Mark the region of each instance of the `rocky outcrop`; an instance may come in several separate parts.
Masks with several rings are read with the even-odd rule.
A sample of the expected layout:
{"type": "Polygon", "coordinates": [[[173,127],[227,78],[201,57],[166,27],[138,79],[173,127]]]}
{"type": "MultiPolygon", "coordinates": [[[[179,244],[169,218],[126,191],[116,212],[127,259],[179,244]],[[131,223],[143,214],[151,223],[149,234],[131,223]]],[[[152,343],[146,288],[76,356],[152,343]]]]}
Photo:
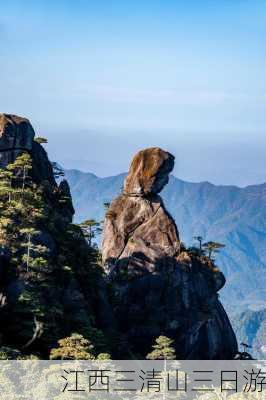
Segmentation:
{"type": "Polygon", "coordinates": [[[44,148],[38,143],[34,141],[33,141],[32,145],[32,149],[28,152],[31,154],[32,160],[32,167],[33,165],[32,174],[33,178],[36,183],[39,184],[45,181],[48,181],[51,185],[55,187],[57,186],[55,180],[53,172],[53,168],[51,163],[48,158],[47,154],[44,148]]]}
{"type": "Polygon", "coordinates": [[[159,194],[168,181],[168,177],[174,166],[174,156],[158,148],[147,149],[138,153],[133,160],[121,195],[112,202],[106,214],[103,245],[103,260],[107,275],[107,280],[98,264],[99,256],[98,251],[89,246],[80,228],[72,223],[74,211],[68,183],[63,179],[59,185],[54,179],[53,168],[43,147],[34,140],[34,131],[28,119],[2,113],[0,117],[0,168],[4,168],[24,151],[31,155],[32,165],[22,195],[19,171],[15,171],[15,176],[8,188],[14,195],[9,202],[4,189],[0,194],[1,225],[0,274],[0,345],[18,349],[23,352],[34,352],[44,359],[48,356],[50,348],[60,339],[76,331],[98,343],[99,349],[103,350],[108,338],[115,358],[144,358],[151,349],[154,339],[162,334],[173,337],[178,358],[231,358],[237,349],[235,337],[226,314],[218,299],[218,292],[225,283],[224,276],[207,257],[190,254],[180,242],[178,230],[172,217],[167,211],[159,194]],[[32,229],[30,257],[36,262],[25,261],[25,250],[29,242],[26,231],[32,229]],[[10,218],[11,232],[5,225],[6,214],[10,218]]]}
{"type": "Polygon", "coordinates": [[[166,210],[159,193],[168,181],[168,177],[174,165],[174,156],[158,148],[151,148],[139,152],[132,161],[128,175],[125,180],[123,193],[112,202],[106,214],[104,229],[102,250],[104,266],[114,289],[114,314],[118,329],[127,343],[130,351],[143,357],[148,353],[155,338],[163,334],[174,339],[177,357],[181,359],[232,359],[237,349],[236,339],[227,316],[218,298],[218,292],[224,285],[225,279],[222,273],[207,257],[190,254],[180,242],[178,231],[173,219],[166,210]]]}
{"type": "MultiPolygon", "coordinates": [[[[97,251],[89,247],[79,227],[72,224],[74,210],[68,184],[64,179],[58,185],[53,174],[53,167],[44,148],[34,140],[34,131],[28,119],[12,115],[0,114],[0,168],[4,168],[21,154],[27,152],[31,157],[31,168],[24,187],[28,192],[27,197],[12,197],[14,211],[9,211],[5,196],[0,192],[0,226],[8,212],[11,226],[15,226],[15,235],[4,235],[1,229],[0,262],[0,345],[18,349],[24,352],[35,352],[42,358],[47,358],[51,347],[56,344],[57,340],[77,331],[87,337],[93,329],[94,335],[99,333],[92,322],[97,319],[94,304],[99,308],[100,287],[102,283],[102,271],[96,266],[97,251]],[[26,227],[32,230],[30,255],[36,262],[30,261],[25,265],[23,255],[28,242],[22,230],[26,227]],[[20,215],[22,209],[29,210],[29,218],[20,215]]],[[[12,179],[10,188],[21,188],[20,180],[12,179]]],[[[18,177],[21,172],[15,170],[14,174],[18,177]]]]}
{"type": "Polygon", "coordinates": [[[132,161],[129,173],[124,184],[124,194],[131,196],[148,196],[159,193],[168,182],[170,173],[173,169],[174,165],[174,156],[169,153],[164,151],[159,148],[151,148],[138,152],[132,161]]]}
{"type": "Polygon", "coordinates": [[[162,199],[157,195],[168,181],[168,177],[174,166],[174,156],[157,148],[140,151],[134,158],[131,165],[129,173],[125,181],[123,194],[113,201],[107,212],[105,221],[102,252],[104,263],[106,268],[109,272],[121,267],[125,266],[130,274],[153,272],[159,267],[158,263],[166,257],[175,257],[178,253],[180,249],[180,244],[178,231],[174,221],[165,209],[162,199]]]}
{"type": "Polygon", "coordinates": [[[19,116],[7,114],[0,114],[0,168],[4,168],[15,160],[18,155],[26,151],[32,156],[33,164],[32,174],[35,181],[39,183],[45,180],[49,181],[51,184],[55,185],[52,166],[48,159],[46,152],[40,144],[34,141],[35,132],[31,124],[28,119],[19,116]]]}
{"type": "Polygon", "coordinates": [[[13,162],[19,153],[24,150],[31,151],[34,135],[34,131],[31,125],[27,119],[13,115],[7,114],[0,114],[0,167],[3,168],[7,166],[11,162],[13,162]]]}

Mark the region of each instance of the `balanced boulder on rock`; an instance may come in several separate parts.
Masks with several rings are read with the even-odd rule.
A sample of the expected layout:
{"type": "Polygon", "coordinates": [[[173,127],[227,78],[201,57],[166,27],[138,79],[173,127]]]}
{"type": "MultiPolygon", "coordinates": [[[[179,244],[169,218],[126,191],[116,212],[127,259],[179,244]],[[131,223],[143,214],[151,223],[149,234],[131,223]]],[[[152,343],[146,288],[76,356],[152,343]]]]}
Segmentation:
{"type": "MultiPolygon", "coordinates": [[[[218,299],[218,292],[226,282],[224,276],[209,258],[201,254],[195,255],[186,250],[180,241],[178,230],[173,219],[166,209],[159,193],[167,183],[169,175],[174,166],[174,156],[159,148],[150,148],[139,152],[133,159],[128,175],[125,180],[123,193],[111,203],[106,214],[104,227],[102,252],[104,266],[114,288],[114,315],[118,329],[122,334],[131,352],[137,353],[143,358],[150,350],[154,339],[162,334],[174,339],[176,354],[179,359],[232,359],[237,350],[237,342],[227,315],[218,299]]],[[[121,353],[121,357],[127,356],[121,353]]]]}

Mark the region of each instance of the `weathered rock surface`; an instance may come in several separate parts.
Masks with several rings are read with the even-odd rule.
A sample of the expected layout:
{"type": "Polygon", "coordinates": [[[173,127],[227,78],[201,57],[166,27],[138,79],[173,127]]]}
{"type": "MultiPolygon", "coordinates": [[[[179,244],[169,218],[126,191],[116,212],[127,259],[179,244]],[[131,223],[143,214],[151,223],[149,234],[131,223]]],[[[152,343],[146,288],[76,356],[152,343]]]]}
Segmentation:
{"type": "Polygon", "coordinates": [[[17,155],[23,150],[31,151],[34,136],[34,132],[32,127],[28,120],[24,118],[13,115],[5,114],[0,114],[0,168],[6,167],[8,163],[13,162],[17,155]]]}
{"type": "Polygon", "coordinates": [[[34,141],[35,132],[31,124],[28,119],[19,116],[7,114],[0,114],[0,168],[5,168],[10,163],[14,162],[17,156],[23,152],[26,151],[32,156],[33,164],[32,174],[35,182],[39,183],[47,179],[51,184],[55,185],[52,166],[48,159],[47,154],[43,147],[38,143],[34,141]]]}
{"type": "Polygon", "coordinates": [[[173,169],[174,165],[174,156],[169,153],[164,151],[159,148],[150,148],[145,150],[138,152],[133,159],[131,164],[129,173],[125,181],[124,188],[124,193],[129,195],[146,196],[159,193],[168,182],[170,173],[173,169]]]}
{"type": "Polygon", "coordinates": [[[124,192],[111,203],[105,218],[102,253],[104,265],[114,288],[114,314],[118,328],[131,351],[143,357],[148,353],[155,338],[163,334],[174,339],[178,359],[231,359],[237,350],[237,342],[226,313],[218,299],[218,292],[226,281],[221,271],[206,257],[189,254],[180,243],[178,231],[174,221],[165,208],[162,200],[158,194],[168,181],[168,176],[174,165],[174,156],[157,148],[140,151],[134,158],[124,185],[124,192]]]}
{"type": "MultiPolygon", "coordinates": [[[[47,358],[51,346],[55,345],[57,340],[77,331],[86,336],[92,329],[96,329],[92,322],[97,319],[96,304],[99,310],[101,305],[100,296],[102,281],[102,274],[99,268],[94,267],[97,252],[89,247],[80,229],[72,224],[74,211],[68,183],[63,179],[58,186],[53,175],[53,168],[43,147],[38,143],[34,141],[34,131],[30,123],[27,119],[12,115],[0,114],[0,168],[4,168],[20,154],[26,152],[30,154],[32,161],[32,168],[29,172],[32,178],[34,190],[40,191],[42,206],[45,211],[45,217],[30,225],[36,232],[32,239],[32,244],[47,248],[44,256],[46,261],[45,265],[39,265],[34,268],[30,265],[27,269],[13,258],[12,249],[9,249],[7,244],[0,246],[0,345],[6,345],[26,352],[36,351],[40,357],[47,358]]],[[[25,238],[17,237],[18,246],[24,249],[22,242],[25,238]]],[[[102,314],[109,314],[101,310],[102,314]]]]}
{"type": "Polygon", "coordinates": [[[129,173],[125,181],[123,194],[113,201],[107,212],[106,217],[104,231],[102,251],[104,262],[108,270],[125,265],[132,274],[150,272],[155,271],[158,266],[159,260],[165,257],[175,257],[178,253],[180,248],[180,244],[178,231],[174,221],[165,209],[161,198],[157,195],[168,181],[168,177],[174,166],[174,157],[170,154],[158,148],[152,148],[138,153],[134,158],[131,165],[129,173]]]}
{"type": "MultiPolygon", "coordinates": [[[[47,357],[49,350],[58,340],[76,331],[89,337],[101,328],[112,341],[119,340],[119,346],[114,346],[113,357],[118,358],[138,357],[144,358],[150,349],[155,337],[164,334],[174,339],[178,358],[231,358],[237,349],[235,337],[225,311],[219,301],[217,292],[225,283],[224,276],[208,258],[189,254],[180,243],[178,231],[173,219],[165,208],[159,193],[167,182],[174,165],[174,156],[158,148],[148,149],[138,153],[134,159],[125,182],[123,194],[113,201],[106,214],[103,245],[103,258],[108,277],[107,282],[103,280],[102,272],[97,264],[97,252],[89,247],[79,228],[71,224],[74,212],[68,183],[63,180],[59,185],[55,182],[52,166],[43,147],[34,140],[34,131],[29,121],[18,116],[0,114],[0,168],[4,168],[22,152],[27,151],[32,157],[31,175],[36,188],[41,191],[43,204],[47,212],[46,217],[32,227],[38,231],[33,240],[34,244],[47,247],[47,265],[36,270],[18,265],[12,257],[12,248],[0,247],[0,319],[2,344],[28,351],[37,351],[41,357],[47,357]],[[41,326],[41,330],[37,332],[37,326],[41,326]]],[[[103,340],[100,334],[99,343],[103,340]]]]}

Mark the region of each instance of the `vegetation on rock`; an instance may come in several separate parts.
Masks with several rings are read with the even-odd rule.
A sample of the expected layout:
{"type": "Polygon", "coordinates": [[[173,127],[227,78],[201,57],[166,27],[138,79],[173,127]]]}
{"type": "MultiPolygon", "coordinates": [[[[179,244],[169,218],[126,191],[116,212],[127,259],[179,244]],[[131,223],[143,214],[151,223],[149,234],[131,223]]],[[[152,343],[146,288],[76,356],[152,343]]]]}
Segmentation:
{"type": "MultiPolygon", "coordinates": [[[[218,300],[217,292],[224,284],[223,275],[200,248],[200,256],[190,254],[180,242],[177,228],[174,221],[157,194],[167,182],[169,173],[173,167],[174,157],[160,149],[151,149],[140,153],[143,158],[142,168],[137,175],[131,174],[125,182],[126,195],[122,193],[118,203],[105,203],[110,230],[114,229],[116,242],[107,239],[104,248],[104,259],[110,254],[110,265],[117,266],[116,258],[126,251],[119,261],[121,267],[117,276],[106,276],[101,264],[101,256],[95,241],[101,230],[101,223],[93,219],[87,219],[79,225],[73,223],[74,212],[70,190],[61,167],[55,163],[51,164],[42,145],[47,139],[40,137],[34,139],[34,132],[28,120],[8,116],[1,119],[2,129],[1,146],[2,137],[16,136],[20,147],[3,149],[7,154],[1,159],[0,180],[0,304],[1,342],[0,357],[20,359],[35,357],[57,359],[100,359],[145,357],[155,336],[159,336],[147,358],[156,359],[175,359],[181,334],[185,336],[191,323],[205,328],[203,336],[211,337],[213,324],[208,325],[209,320],[229,335],[224,341],[229,344],[227,353],[220,342],[217,350],[210,348],[210,357],[230,356],[236,346],[229,322],[218,300]],[[164,332],[174,339],[158,335],[164,332]],[[155,166],[150,156],[155,153],[155,166]]],[[[178,357],[192,357],[189,339],[183,353],[179,352],[178,357]]],[[[193,345],[197,356],[201,354],[202,341],[193,345]]],[[[134,168],[138,168],[137,157],[134,162],[134,168]]]]}
{"type": "Polygon", "coordinates": [[[74,333],[69,337],[67,337],[58,341],[58,347],[51,350],[50,355],[50,360],[97,360],[95,359],[102,360],[108,360],[112,357],[107,353],[99,353],[97,357],[94,345],[89,341],[91,340],[85,339],[81,334],[74,333]]]}
{"type": "Polygon", "coordinates": [[[160,336],[155,340],[155,344],[152,346],[153,350],[153,351],[146,356],[147,359],[152,360],[174,360],[176,359],[176,355],[175,350],[173,346],[174,341],[171,339],[165,336],[160,336]]]}
{"type": "Polygon", "coordinates": [[[98,250],[90,246],[81,228],[72,223],[73,209],[68,183],[64,181],[57,185],[54,178],[62,177],[63,173],[59,167],[52,167],[41,144],[47,141],[37,137],[33,145],[29,142],[27,151],[22,151],[10,162],[0,169],[0,309],[2,358],[28,357],[34,354],[42,358],[47,358],[51,350],[61,338],[67,337],[77,330],[87,340],[92,342],[98,354],[108,352],[107,341],[101,329],[96,326],[97,315],[103,275],[103,271],[98,262],[100,258],[98,250]],[[53,171],[54,177],[49,173],[53,171]]]}
{"type": "Polygon", "coordinates": [[[77,334],[73,334],[69,337],[65,338],[58,341],[58,348],[52,349],[50,355],[50,359],[55,360],[92,360],[96,358],[93,354],[94,347],[89,340],[85,339],[82,335],[77,334]]]}

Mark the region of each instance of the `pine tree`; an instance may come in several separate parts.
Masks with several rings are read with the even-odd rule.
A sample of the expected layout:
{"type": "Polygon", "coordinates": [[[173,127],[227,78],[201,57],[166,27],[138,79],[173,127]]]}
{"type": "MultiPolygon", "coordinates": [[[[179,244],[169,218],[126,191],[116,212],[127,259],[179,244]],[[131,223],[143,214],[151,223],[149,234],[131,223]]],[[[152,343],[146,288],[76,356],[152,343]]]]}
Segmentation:
{"type": "Polygon", "coordinates": [[[99,355],[98,353],[97,360],[105,361],[103,360],[111,360],[111,357],[109,353],[100,353],[99,355]]]}
{"type": "Polygon", "coordinates": [[[20,230],[20,233],[26,237],[26,242],[21,243],[21,246],[26,248],[26,254],[23,255],[22,260],[25,261],[27,270],[28,271],[30,266],[45,266],[47,263],[45,259],[39,256],[46,254],[45,253],[47,252],[47,248],[45,246],[39,245],[34,244],[33,241],[34,236],[38,235],[39,231],[33,228],[24,228],[20,230]]]}
{"type": "Polygon", "coordinates": [[[90,220],[86,220],[78,225],[81,228],[84,235],[84,236],[88,242],[89,246],[93,245],[92,244],[92,239],[94,239],[97,235],[101,234],[102,230],[100,226],[100,223],[96,221],[93,219],[88,219],[90,220]]]}
{"type": "MultiPolygon", "coordinates": [[[[85,287],[91,284],[95,300],[98,292],[97,283],[103,274],[103,270],[98,263],[98,252],[94,247],[89,247],[84,239],[84,233],[88,235],[87,239],[92,245],[92,240],[99,232],[99,224],[95,221],[90,220],[82,230],[79,226],[70,224],[68,219],[64,220],[64,211],[60,205],[71,198],[66,196],[59,196],[56,188],[51,187],[44,182],[36,184],[33,180],[31,172],[32,164],[29,154],[23,154],[5,169],[0,169],[0,252],[7,255],[10,266],[8,270],[10,277],[19,277],[25,281],[25,286],[18,297],[15,309],[12,313],[8,325],[8,331],[15,333],[19,322],[20,349],[31,346],[37,340],[46,346],[64,335],[63,324],[73,327],[85,336],[75,338],[75,344],[71,347],[68,340],[60,342],[59,347],[52,352],[51,358],[57,359],[94,359],[99,352],[99,359],[109,359],[108,347],[95,331],[93,318],[88,314],[84,307],[77,303],[75,312],[67,314],[59,299],[54,300],[52,308],[46,292],[56,291],[55,285],[74,280],[82,281],[85,287]],[[93,338],[95,349],[87,338],[93,338]],[[50,247],[50,236],[54,239],[50,247]],[[48,243],[49,249],[44,246],[44,242],[48,243]],[[51,251],[54,245],[58,251],[51,251]],[[47,310],[49,306],[49,317],[47,310]]],[[[70,341],[73,345],[72,335],[70,341]]]]}
{"type": "Polygon", "coordinates": [[[25,187],[28,179],[30,179],[29,172],[32,168],[32,161],[30,155],[27,153],[23,153],[23,154],[17,157],[15,161],[7,166],[7,170],[12,172],[16,180],[21,180],[22,182],[21,188],[22,196],[22,198],[25,190],[25,187]]]}
{"type": "Polygon", "coordinates": [[[199,243],[199,247],[200,253],[202,251],[202,247],[203,237],[201,236],[194,236],[194,239],[198,241],[199,243]]]}
{"type": "Polygon", "coordinates": [[[109,202],[104,202],[103,205],[106,212],[107,212],[109,208],[111,203],[109,202]]]}
{"type": "Polygon", "coordinates": [[[6,197],[7,197],[9,204],[12,198],[12,176],[13,176],[12,172],[4,169],[1,169],[0,172],[0,197],[4,199],[6,197]]]}
{"type": "Polygon", "coordinates": [[[44,144],[48,143],[48,141],[45,137],[39,136],[38,136],[34,138],[34,141],[39,144],[44,144]]]}
{"type": "Polygon", "coordinates": [[[12,163],[7,166],[7,168],[0,171],[0,246],[8,248],[11,254],[11,259],[16,266],[25,264],[28,272],[29,266],[44,266],[46,261],[42,256],[47,252],[45,246],[33,242],[33,237],[39,233],[38,226],[45,217],[46,213],[43,197],[42,189],[34,184],[29,173],[32,168],[31,158],[29,154],[23,153],[12,163]],[[21,252],[21,248],[25,248],[25,252],[21,252]]]}
{"type": "Polygon", "coordinates": [[[69,337],[67,337],[58,341],[59,347],[51,350],[50,359],[55,360],[94,360],[95,356],[93,352],[94,347],[89,340],[85,339],[81,334],[74,333],[69,337]]]}
{"type": "Polygon", "coordinates": [[[155,340],[155,344],[152,346],[153,350],[153,351],[146,356],[146,359],[153,360],[172,360],[176,359],[175,349],[172,346],[172,345],[174,341],[171,339],[165,336],[160,336],[155,340]]]}
{"type": "Polygon", "coordinates": [[[211,260],[213,253],[217,253],[221,250],[220,249],[225,247],[225,245],[217,242],[210,241],[205,243],[201,246],[208,252],[208,256],[211,260]]]}

